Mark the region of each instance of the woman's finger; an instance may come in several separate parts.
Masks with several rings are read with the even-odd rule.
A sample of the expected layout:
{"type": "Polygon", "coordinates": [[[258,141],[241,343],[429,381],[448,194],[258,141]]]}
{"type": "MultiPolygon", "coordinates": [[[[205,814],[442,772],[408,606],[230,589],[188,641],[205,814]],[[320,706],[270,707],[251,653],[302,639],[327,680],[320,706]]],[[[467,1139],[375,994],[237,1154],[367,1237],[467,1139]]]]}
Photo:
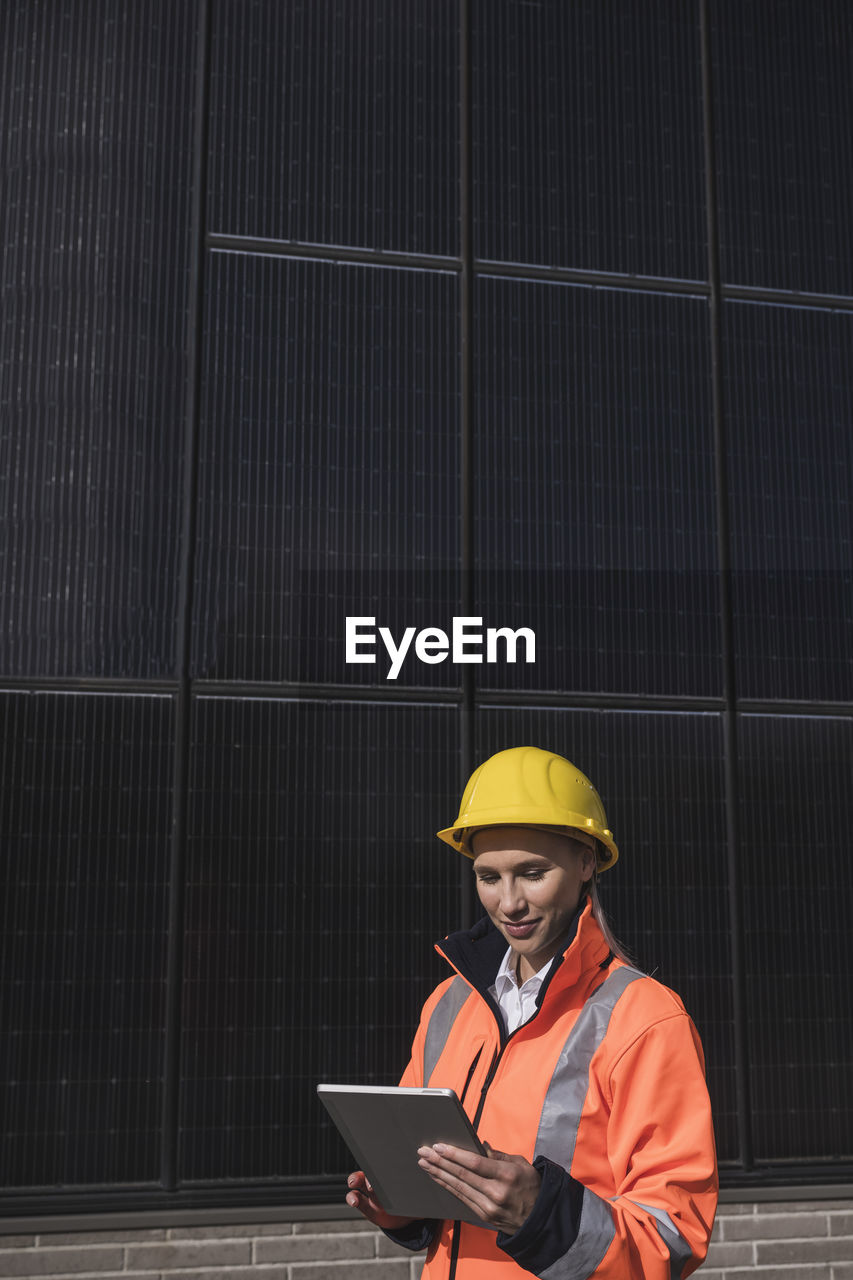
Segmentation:
{"type": "Polygon", "coordinates": [[[490,1221],[492,1212],[496,1208],[484,1193],[449,1170],[436,1165],[424,1166],[429,1175],[436,1183],[452,1193],[475,1213],[479,1217],[485,1221],[490,1221]]]}
{"type": "Polygon", "coordinates": [[[448,1186],[447,1179],[452,1179],[454,1183],[486,1194],[494,1180],[488,1176],[488,1171],[484,1174],[476,1171],[472,1167],[461,1164],[444,1155],[438,1154],[431,1149],[427,1149],[430,1153],[419,1154],[419,1166],[432,1175],[441,1174],[440,1180],[448,1186]]]}
{"type": "Polygon", "coordinates": [[[419,1149],[419,1164],[434,1180],[449,1190],[475,1211],[480,1218],[503,1230],[516,1230],[528,1216],[539,1192],[541,1177],[531,1164],[523,1157],[490,1150],[489,1157],[440,1144],[419,1149]]]}
{"type": "Polygon", "coordinates": [[[441,1143],[437,1143],[432,1146],[421,1148],[418,1152],[434,1152],[438,1156],[450,1161],[454,1164],[471,1170],[478,1173],[485,1172],[489,1163],[497,1158],[497,1154],[490,1149],[486,1155],[441,1143]]]}

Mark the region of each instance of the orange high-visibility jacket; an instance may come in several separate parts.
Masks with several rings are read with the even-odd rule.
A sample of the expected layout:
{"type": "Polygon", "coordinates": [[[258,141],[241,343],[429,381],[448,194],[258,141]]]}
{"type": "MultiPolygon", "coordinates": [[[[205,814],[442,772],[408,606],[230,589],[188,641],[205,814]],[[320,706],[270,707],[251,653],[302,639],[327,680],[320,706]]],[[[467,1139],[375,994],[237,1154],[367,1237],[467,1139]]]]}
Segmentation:
{"type": "Polygon", "coordinates": [[[417,1241],[417,1223],[405,1242],[416,1248],[432,1236],[423,1280],[503,1280],[532,1274],[551,1280],[671,1280],[690,1275],[705,1257],[717,1202],[717,1175],[713,1129],[700,1040],[678,996],[657,982],[613,958],[587,902],[577,922],[574,937],[542,986],[537,1013],[507,1038],[498,1009],[488,994],[507,944],[488,919],[469,932],[452,935],[437,947],[457,972],[437,988],[425,1005],[402,1084],[450,1087],[459,1095],[481,1138],[494,1148],[532,1160],[543,1177],[539,1197],[525,1224],[511,1237],[464,1222],[427,1224],[417,1241]]]}

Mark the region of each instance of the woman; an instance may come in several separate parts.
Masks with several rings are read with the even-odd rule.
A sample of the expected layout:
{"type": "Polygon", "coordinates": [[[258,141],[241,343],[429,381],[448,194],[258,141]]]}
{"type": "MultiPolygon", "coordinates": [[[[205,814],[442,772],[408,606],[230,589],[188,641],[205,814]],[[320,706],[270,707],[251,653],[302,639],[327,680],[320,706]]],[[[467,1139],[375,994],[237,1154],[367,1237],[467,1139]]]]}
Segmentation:
{"type": "Polygon", "coordinates": [[[436,947],[455,971],[427,1000],[402,1084],[453,1087],[487,1147],[486,1157],[439,1145],[419,1149],[420,1165],[487,1225],[405,1219],[384,1213],[362,1171],[350,1175],[347,1202],[412,1250],[429,1246],[424,1280],[492,1280],[533,1274],[551,1280],[669,1280],[690,1275],[705,1258],[716,1206],[717,1176],[712,1123],[699,1038],[677,995],[630,966],[610,932],[598,900],[595,877],[619,856],[598,794],[585,776],[563,757],[530,746],[499,752],[476,770],[465,789],[457,822],[437,835],[473,861],[477,890],[488,917],[471,930],[451,935],[436,947]]]}

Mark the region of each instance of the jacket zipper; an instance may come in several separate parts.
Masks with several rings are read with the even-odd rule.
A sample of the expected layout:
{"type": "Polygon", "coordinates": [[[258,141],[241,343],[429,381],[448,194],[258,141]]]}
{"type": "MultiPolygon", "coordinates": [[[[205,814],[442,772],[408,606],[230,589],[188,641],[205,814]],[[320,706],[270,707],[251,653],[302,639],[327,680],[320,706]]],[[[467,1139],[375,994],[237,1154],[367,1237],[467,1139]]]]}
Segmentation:
{"type": "Polygon", "coordinates": [[[460,1096],[460,1103],[463,1104],[476,1067],[479,1061],[482,1051],[483,1046],[481,1045],[476,1054],[469,1068],[465,1083],[460,1096]]]}
{"type": "Polygon", "coordinates": [[[474,1128],[476,1131],[483,1111],[487,1093],[496,1073],[499,1064],[508,1043],[508,1039],[494,1054],[481,1090],[477,1108],[473,1123],[474,1128]]]}
{"type": "MultiPolygon", "coordinates": [[[[483,1111],[487,1093],[496,1073],[500,1061],[509,1042],[510,1035],[493,1055],[484,1083],[481,1089],[476,1112],[472,1124],[476,1132],[483,1111]]],[[[455,1280],[461,1236],[461,1220],[456,1220],[453,1224],[448,1280],[455,1280]]],[[[469,1071],[465,1086],[466,1092],[482,1050],[482,1046],[476,1056],[469,1071]]]]}

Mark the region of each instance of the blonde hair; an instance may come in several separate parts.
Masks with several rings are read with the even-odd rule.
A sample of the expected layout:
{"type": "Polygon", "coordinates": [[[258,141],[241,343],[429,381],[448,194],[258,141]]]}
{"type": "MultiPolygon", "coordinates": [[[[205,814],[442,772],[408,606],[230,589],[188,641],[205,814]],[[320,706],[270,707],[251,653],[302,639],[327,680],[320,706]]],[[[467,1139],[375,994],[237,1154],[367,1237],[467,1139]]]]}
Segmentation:
{"type": "Polygon", "coordinates": [[[616,958],[631,966],[636,967],[635,962],[615,936],[600,900],[597,884],[597,870],[587,885],[587,895],[591,902],[592,913],[601,930],[610,950],[616,958]]]}
{"type": "Polygon", "coordinates": [[[590,842],[586,833],[578,833],[582,837],[577,839],[576,832],[564,829],[564,832],[571,843],[580,850],[589,851],[591,842],[595,856],[595,863],[592,876],[586,885],[586,895],[590,900],[592,913],[613,956],[632,967],[636,967],[633,959],[615,936],[600,899],[598,888],[599,867],[597,841],[590,842]]]}

